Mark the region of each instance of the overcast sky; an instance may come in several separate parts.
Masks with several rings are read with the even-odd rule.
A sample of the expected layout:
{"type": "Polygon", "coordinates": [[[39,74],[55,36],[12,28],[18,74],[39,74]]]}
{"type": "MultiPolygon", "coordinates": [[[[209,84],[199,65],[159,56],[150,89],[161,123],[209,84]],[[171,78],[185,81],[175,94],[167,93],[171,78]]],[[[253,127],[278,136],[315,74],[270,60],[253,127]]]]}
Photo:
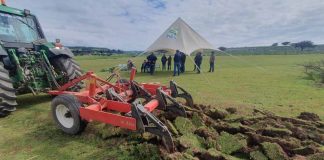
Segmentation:
{"type": "Polygon", "coordinates": [[[82,46],[92,46],[113,48],[117,48],[127,50],[144,50],[154,41],[179,17],[183,18],[188,24],[212,44],[216,47],[223,46],[230,47],[270,45],[275,42],[282,42],[286,41],[295,42],[303,40],[311,40],[317,44],[324,43],[324,0],[171,0],[167,1],[163,0],[7,0],[7,5],[13,7],[23,9],[23,8],[30,9],[32,13],[37,15],[48,40],[52,41],[56,38],[60,38],[65,45],[82,46]]]}

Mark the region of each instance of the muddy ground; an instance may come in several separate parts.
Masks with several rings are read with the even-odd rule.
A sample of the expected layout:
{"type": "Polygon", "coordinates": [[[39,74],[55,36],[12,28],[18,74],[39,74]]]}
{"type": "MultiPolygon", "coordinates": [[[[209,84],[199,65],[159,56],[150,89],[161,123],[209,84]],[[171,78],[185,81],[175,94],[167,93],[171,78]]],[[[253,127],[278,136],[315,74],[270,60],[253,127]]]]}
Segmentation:
{"type": "Polygon", "coordinates": [[[248,159],[257,160],[302,160],[306,159],[313,160],[324,160],[324,122],[320,120],[319,116],[313,113],[302,112],[297,118],[290,118],[278,116],[271,113],[255,109],[250,116],[240,116],[236,108],[216,109],[214,107],[196,104],[194,108],[187,108],[187,118],[181,117],[175,117],[171,114],[161,112],[153,113],[162,121],[167,125],[172,134],[176,147],[175,151],[172,153],[167,152],[157,137],[146,133],[141,135],[130,133],[125,130],[111,126],[99,132],[104,140],[112,140],[115,138],[119,138],[119,142],[120,154],[126,153],[133,158],[140,159],[159,159],[176,160],[180,159],[223,160],[248,159]],[[127,139],[122,142],[120,139],[127,139]],[[137,141],[132,141],[132,139],[137,139],[137,141]]]}

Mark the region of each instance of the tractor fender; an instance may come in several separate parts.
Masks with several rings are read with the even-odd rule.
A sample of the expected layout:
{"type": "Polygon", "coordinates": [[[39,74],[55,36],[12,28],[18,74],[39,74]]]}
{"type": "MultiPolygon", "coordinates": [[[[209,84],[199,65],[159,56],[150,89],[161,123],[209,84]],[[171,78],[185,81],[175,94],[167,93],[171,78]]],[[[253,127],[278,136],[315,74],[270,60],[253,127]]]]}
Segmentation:
{"type": "Polygon", "coordinates": [[[65,55],[71,58],[75,56],[74,55],[72,51],[68,48],[67,47],[63,47],[61,48],[49,48],[49,51],[56,56],[65,55]]]}
{"type": "Polygon", "coordinates": [[[7,56],[8,54],[6,50],[1,46],[0,47],[0,56],[7,56]]]}

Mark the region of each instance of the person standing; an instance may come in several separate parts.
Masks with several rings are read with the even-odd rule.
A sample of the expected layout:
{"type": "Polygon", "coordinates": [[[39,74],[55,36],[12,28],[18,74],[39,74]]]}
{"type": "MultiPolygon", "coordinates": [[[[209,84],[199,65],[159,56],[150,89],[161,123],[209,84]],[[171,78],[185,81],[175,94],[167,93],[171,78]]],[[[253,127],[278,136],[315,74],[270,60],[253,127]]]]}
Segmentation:
{"type": "Polygon", "coordinates": [[[194,67],[193,71],[196,71],[197,65],[197,61],[199,52],[195,55],[194,60],[194,67]]]}
{"type": "Polygon", "coordinates": [[[127,70],[130,71],[134,66],[135,68],[135,65],[132,60],[128,60],[127,65],[127,70]]]}
{"type": "Polygon", "coordinates": [[[166,70],[166,65],[167,59],[165,55],[166,54],[164,54],[161,59],[162,65],[162,69],[163,71],[166,70]]]}
{"type": "Polygon", "coordinates": [[[176,50],[176,52],[174,56],[174,72],[173,76],[176,76],[176,72],[179,77],[180,74],[180,67],[181,63],[180,65],[181,61],[181,56],[179,50],[176,50]]]}
{"type": "Polygon", "coordinates": [[[186,56],[182,51],[181,54],[181,73],[184,73],[185,71],[185,66],[186,56]]]}
{"type": "Polygon", "coordinates": [[[170,55],[167,60],[168,67],[168,71],[172,70],[171,69],[172,58],[171,55],[170,55]]]}
{"type": "Polygon", "coordinates": [[[201,65],[203,57],[202,58],[202,54],[203,53],[199,52],[197,54],[196,62],[195,62],[197,66],[197,73],[200,74],[201,72],[201,65]]]}
{"type": "Polygon", "coordinates": [[[147,66],[147,61],[145,59],[141,66],[141,72],[144,72],[145,74],[147,66]]]}
{"type": "Polygon", "coordinates": [[[212,50],[211,54],[209,62],[210,62],[210,67],[209,72],[214,72],[215,58],[215,52],[213,51],[212,50]]]}
{"type": "Polygon", "coordinates": [[[157,58],[154,54],[153,51],[147,58],[148,62],[150,66],[150,74],[153,75],[155,70],[155,65],[157,58]]]}

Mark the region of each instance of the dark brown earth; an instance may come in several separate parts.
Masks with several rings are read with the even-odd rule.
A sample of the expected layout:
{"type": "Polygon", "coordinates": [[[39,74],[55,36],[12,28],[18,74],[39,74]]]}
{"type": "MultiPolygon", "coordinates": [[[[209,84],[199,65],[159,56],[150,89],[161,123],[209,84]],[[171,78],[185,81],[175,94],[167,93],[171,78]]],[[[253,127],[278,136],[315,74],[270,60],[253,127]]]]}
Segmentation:
{"type": "Polygon", "coordinates": [[[264,111],[255,109],[247,115],[241,115],[241,109],[233,107],[222,109],[213,106],[199,105],[195,105],[194,108],[186,108],[187,112],[187,117],[178,117],[169,113],[159,112],[154,113],[169,129],[171,133],[176,147],[173,153],[167,152],[161,143],[161,140],[157,136],[145,133],[141,135],[120,128],[103,125],[103,128],[97,130],[103,139],[111,141],[116,141],[115,145],[118,146],[121,153],[117,154],[124,155],[131,159],[152,159],[181,160],[193,159],[200,160],[234,160],[238,159],[257,160],[324,160],[324,122],[319,119],[317,114],[304,112],[295,118],[293,117],[283,117],[264,111]]]}
{"type": "MultiPolygon", "coordinates": [[[[298,160],[307,159],[313,160],[324,159],[324,123],[319,118],[319,116],[313,113],[303,112],[296,118],[291,118],[278,116],[271,113],[255,109],[253,115],[254,116],[246,117],[228,118],[237,113],[237,108],[217,109],[203,105],[195,105],[195,108],[188,111],[188,118],[178,117],[175,119],[169,119],[167,123],[170,130],[173,135],[176,146],[176,151],[171,154],[167,152],[160,146],[161,159],[195,159],[210,160],[214,159],[219,160],[242,159],[263,160],[283,160],[294,159],[298,160]]],[[[163,115],[158,116],[163,118],[163,115]]]]}

